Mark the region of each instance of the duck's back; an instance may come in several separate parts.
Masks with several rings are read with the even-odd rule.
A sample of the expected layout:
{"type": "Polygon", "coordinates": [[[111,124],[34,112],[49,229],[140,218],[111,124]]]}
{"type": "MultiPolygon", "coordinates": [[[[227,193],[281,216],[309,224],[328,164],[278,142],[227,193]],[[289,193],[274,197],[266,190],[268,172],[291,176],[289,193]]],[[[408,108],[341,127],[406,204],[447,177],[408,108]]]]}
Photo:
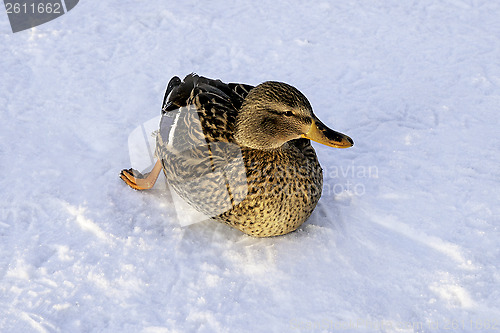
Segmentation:
{"type": "MultiPolygon", "coordinates": [[[[234,142],[233,136],[237,113],[249,91],[255,87],[249,85],[232,83],[226,84],[219,80],[210,79],[193,74],[190,74],[182,81],[177,77],[172,78],[169,83],[165,94],[162,111],[162,115],[169,117],[174,117],[176,111],[182,108],[188,108],[193,117],[192,121],[199,121],[201,127],[203,131],[203,136],[206,141],[213,142],[234,142]]],[[[198,130],[190,128],[188,131],[198,130]]]]}
{"type": "Polygon", "coordinates": [[[170,184],[180,196],[200,212],[232,226],[248,234],[261,237],[278,235],[293,231],[309,217],[321,196],[322,182],[322,172],[314,150],[307,139],[300,139],[287,142],[280,149],[260,150],[237,146],[233,138],[238,112],[247,94],[254,87],[242,84],[226,84],[218,80],[213,80],[189,74],[183,81],[175,76],[170,82],[164,99],[160,129],[157,139],[156,155],[162,160],[164,172],[170,184]]]}

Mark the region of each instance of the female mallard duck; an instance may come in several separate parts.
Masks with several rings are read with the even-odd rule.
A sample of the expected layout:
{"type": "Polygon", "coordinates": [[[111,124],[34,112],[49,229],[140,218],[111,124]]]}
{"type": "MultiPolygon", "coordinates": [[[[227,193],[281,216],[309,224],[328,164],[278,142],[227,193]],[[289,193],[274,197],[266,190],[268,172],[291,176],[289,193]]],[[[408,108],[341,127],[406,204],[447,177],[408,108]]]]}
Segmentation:
{"type": "Polygon", "coordinates": [[[258,237],[265,237],[281,235],[294,231],[309,217],[320,198],[323,184],[322,170],[310,140],[338,148],[346,148],[354,145],[350,137],[327,128],[315,115],[307,98],[293,86],[279,82],[265,82],[255,87],[242,84],[229,84],[191,74],[182,81],[177,77],[172,78],[166,90],[162,111],[162,118],[156,141],[156,156],[158,160],[150,173],[143,175],[132,169],[122,171],[120,177],[131,187],[139,190],[152,188],[162,168],[170,185],[185,200],[196,209],[247,234],[258,237]]]}

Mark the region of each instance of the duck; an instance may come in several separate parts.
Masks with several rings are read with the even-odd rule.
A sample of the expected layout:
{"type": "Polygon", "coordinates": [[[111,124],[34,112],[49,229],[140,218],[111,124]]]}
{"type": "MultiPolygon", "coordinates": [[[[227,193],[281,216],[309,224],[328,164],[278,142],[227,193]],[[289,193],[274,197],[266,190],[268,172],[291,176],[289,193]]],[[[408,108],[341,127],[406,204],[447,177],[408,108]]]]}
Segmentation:
{"type": "Polygon", "coordinates": [[[182,80],[176,76],[169,81],[163,100],[159,129],[156,133],[156,162],[150,172],[143,174],[133,169],[123,169],[119,177],[134,190],[147,190],[152,188],[162,170],[170,187],[193,208],[212,219],[223,223],[253,237],[271,237],[287,234],[296,230],[310,217],[321,196],[323,184],[322,168],[310,140],[335,148],[350,148],[355,143],[349,136],[331,129],[321,122],[315,114],[309,101],[298,89],[284,82],[267,81],[255,86],[241,83],[225,83],[217,79],[211,79],[191,73],[182,80]]]}

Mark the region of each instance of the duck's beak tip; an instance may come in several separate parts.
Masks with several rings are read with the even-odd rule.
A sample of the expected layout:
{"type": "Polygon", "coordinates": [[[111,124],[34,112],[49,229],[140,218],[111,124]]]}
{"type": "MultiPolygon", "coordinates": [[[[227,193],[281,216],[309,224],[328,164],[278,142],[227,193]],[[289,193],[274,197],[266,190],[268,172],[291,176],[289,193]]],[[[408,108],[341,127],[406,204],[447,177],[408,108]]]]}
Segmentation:
{"type": "Polygon", "coordinates": [[[302,135],[303,138],[306,138],[325,145],[336,148],[348,148],[354,146],[354,141],[348,136],[342,133],[333,130],[329,128],[316,118],[312,122],[310,130],[305,134],[302,135]]]}

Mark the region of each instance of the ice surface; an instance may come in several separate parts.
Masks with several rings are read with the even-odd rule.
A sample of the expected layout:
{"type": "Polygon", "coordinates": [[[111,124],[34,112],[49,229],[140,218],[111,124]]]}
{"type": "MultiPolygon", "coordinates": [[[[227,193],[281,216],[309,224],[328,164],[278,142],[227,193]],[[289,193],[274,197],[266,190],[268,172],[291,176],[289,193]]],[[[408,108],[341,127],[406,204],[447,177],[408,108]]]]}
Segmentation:
{"type": "Polygon", "coordinates": [[[468,332],[500,330],[499,226],[500,222],[500,137],[498,133],[500,97],[500,2],[483,0],[403,1],[232,1],[110,1],[81,1],[69,14],[30,30],[12,34],[6,14],[0,19],[0,166],[3,176],[0,180],[0,332],[18,332],[468,332]],[[315,145],[325,173],[325,192],[312,218],[295,233],[272,239],[254,239],[212,220],[181,228],[170,198],[157,191],[139,192],[129,189],[118,177],[119,170],[130,167],[127,138],[136,127],[159,115],[165,86],[172,76],[194,72],[225,81],[257,84],[268,79],[293,84],[307,96],[321,121],[352,137],[357,145],[346,151],[315,145]]]}

